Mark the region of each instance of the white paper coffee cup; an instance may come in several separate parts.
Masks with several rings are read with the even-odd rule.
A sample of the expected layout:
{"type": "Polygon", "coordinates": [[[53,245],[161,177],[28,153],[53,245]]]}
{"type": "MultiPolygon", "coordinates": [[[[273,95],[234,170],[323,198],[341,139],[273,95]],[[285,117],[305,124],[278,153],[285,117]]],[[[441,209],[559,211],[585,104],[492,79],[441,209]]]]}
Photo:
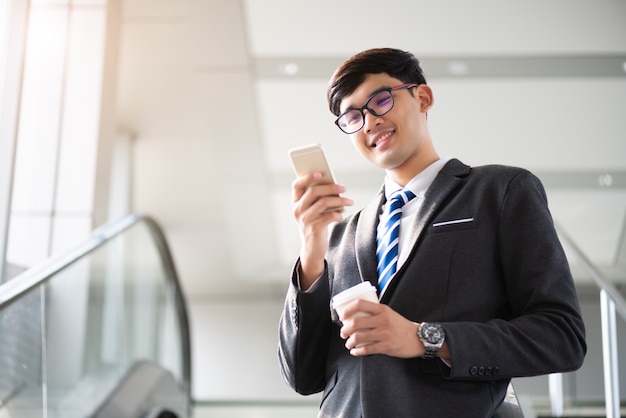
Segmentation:
{"type": "MultiPolygon", "coordinates": [[[[332,304],[340,319],[342,319],[344,309],[350,302],[356,299],[363,299],[377,303],[379,302],[375,287],[371,283],[366,281],[345,290],[339,293],[332,298],[332,304]]],[[[362,315],[368,315],[365,313],[358,313],[362,315]]]]}

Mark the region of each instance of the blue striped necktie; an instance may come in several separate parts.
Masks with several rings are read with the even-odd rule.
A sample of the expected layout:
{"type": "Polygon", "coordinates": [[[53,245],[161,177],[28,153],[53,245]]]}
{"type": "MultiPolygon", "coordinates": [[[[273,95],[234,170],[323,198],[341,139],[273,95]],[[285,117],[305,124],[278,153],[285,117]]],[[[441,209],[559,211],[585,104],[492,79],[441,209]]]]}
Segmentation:
{"type": "Polygon", "coordinates": [[[409,189],[400,189],[391,195],[387,211],[385,215],[379,224],[377,231],[377,238],[378,278],[378,289],[381,294],[391,278],[395,273],[397,268],[399,241],[399,237],[400,221],[402,213],[402,207],[408,202],[416,196],[409,189]]]}

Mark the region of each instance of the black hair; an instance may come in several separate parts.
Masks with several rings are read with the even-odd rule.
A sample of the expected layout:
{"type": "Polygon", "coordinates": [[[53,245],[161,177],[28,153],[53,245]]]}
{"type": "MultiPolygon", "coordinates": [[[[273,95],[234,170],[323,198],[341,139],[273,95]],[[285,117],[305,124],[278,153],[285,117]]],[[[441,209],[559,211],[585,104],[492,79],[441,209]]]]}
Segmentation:
{"type": "Polygon", "coordinates": [[[390,48],[374,48],[359,53],[346,60],[335,72],[330,80],[327,92],[327,97],[330,111],[338,117],[340,110],[340,105],[343,98],[355,91],[358,86],[364,81],[367,75],[385,73],[406,83],[427,84],[419,61],[411,52],[390,48]]]}

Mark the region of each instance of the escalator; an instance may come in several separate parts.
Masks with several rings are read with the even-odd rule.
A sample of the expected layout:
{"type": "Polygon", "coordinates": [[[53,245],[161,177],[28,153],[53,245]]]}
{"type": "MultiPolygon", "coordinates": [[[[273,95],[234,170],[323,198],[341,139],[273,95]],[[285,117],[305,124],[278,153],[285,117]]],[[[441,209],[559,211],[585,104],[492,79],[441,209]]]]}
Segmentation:
{"type": "Polygon", "coordinates": [[[171,418],[191,416],[191,390],[190,337],[185,303],[168,246],[158,225],[151,218],[132,215],[95,231],[88,241],[70,253],[47,261],[44,265],[27,271],[0,286],[0,418],[61,417],[171,418]]]}

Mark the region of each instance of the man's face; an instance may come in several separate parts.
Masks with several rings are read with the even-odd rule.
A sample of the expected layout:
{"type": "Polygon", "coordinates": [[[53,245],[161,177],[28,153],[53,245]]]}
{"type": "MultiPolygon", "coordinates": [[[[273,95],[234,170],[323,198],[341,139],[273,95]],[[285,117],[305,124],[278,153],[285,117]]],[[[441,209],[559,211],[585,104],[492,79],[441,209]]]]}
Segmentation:
{"type": "MultiPolygon", "coordinates": [[[[388,171],[401,170],[411,165],[414,160],[418,159],[418,154],[425,141],[430,142],[426,125],[426,113],[432,102],[432,96],[427,85],[421,85],[410,90],[404,89],[393,91],[394,105],[390,111],[382,116],[376,116],[365,110],[365,123],[362,129],[350,135],[353,144],[362,155],[373,164],[388,171]]],[[[340,109],[340,114],[351,108],[361,108],[373,94],[381,89],[402,85],[403,82],[384,73],[368,75],[362,84],[351,94],[342,99],[340,109]]]]}

